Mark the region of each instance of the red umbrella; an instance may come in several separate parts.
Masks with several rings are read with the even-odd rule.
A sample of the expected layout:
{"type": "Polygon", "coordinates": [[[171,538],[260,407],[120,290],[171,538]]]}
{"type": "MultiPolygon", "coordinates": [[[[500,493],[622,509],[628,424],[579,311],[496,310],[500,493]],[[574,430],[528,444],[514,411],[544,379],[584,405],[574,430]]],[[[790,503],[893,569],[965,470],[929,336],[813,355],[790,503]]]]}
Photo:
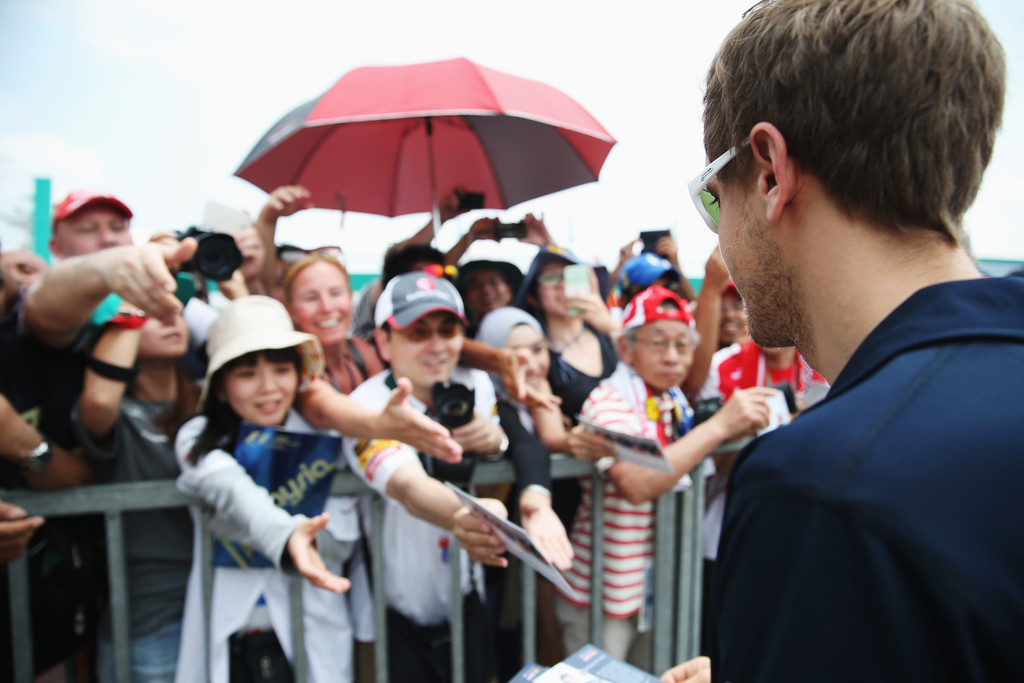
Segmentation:
{"type": "Polygon", "coordinates": [[[573,99],[549,85],[486,68],[461,58],[420,64],[358,68],[344,75],[323,95],[300,106],[281,119],[262,138],[234,174],[269,192],[281,185],[298,184],[310,189],[314,206],[392,216],[434,210],[436,219],[438,190],[446,192],[459,188],[484,194],[484,208],[505,208],[548,193],[596,180],[615,139],[573,99]]]}

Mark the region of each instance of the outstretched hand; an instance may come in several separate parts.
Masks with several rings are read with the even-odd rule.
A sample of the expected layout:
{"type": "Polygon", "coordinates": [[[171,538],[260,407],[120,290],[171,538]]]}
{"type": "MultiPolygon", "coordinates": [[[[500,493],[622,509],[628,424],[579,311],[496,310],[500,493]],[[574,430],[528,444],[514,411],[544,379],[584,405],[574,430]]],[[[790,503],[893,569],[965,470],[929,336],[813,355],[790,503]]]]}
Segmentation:
{"type": "Polygon", "coordinates": [[[104,250],[83,258],[95,258],[97,269],[103,279],[106,289],[127,301],[131,301],[151,316],[167,322],[182,310],[182,305],[174,295],[177,284],[171,271],[191,259],[197,248],[197,241],[191,237],[179,242],[175,240],[164,240],[139,246],[124,246],[104,250]]]}
{"type": "Polygon", "coordinates": [[[324,528],[330,519],[327,512],[317,516],[303,521],[293,532],[287,541],[287,549],[298,572],[313,585],[337,593],[343,593],[351,587],[351,582],[346,578],[335,575],[328,571],[317,549],[315,539],[317,532],[324,528]]]}
{"type": "MultiPolygon", "coordinates": [[[[468,506],[463,506],[455,512],[453,530],[461,545],[467,552],[470,559],[488,565],[500,567],[508,567],[508,561],[504,556],[506,549],[502,541],[487,522],[473,514],[468,506]]],[[[488,498],[480,498],[479,502],[489,508],[492,513],[507,519],[507,511],[504,505],[499,500],[488,498]]]]}
{"type": "Polygon", "coordinates": [[[565,571],[571,568],[574,552],[564,526],[552,507],[550,497],[527,490],[520,495],[520,509],[521,525],[545,557],[559,570],[565,571]]]}
{"type": "Polygon", "coordinates": [[[382,435],[405,443],[422,452],[450,463],[461,462],[463,449],[452,437],[449,431],[444,427],[418,411],[413,409],[406,400],[412,391],[411,380],[404,378],[396,378],[396,388],[392,392],[388,402],[381,412],[382,435]]]}

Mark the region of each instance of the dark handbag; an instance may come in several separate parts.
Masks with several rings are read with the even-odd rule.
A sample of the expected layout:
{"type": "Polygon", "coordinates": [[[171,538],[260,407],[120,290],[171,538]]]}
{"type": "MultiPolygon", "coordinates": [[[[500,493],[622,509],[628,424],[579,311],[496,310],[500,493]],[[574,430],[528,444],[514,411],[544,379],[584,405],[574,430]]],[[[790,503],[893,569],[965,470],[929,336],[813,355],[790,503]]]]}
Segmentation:
{"type": "Polygon", "coordinates": [[[229,683],[293,683],[293,671],[273,630],[256,632],[232,635],[229,641],[229,683]]]}

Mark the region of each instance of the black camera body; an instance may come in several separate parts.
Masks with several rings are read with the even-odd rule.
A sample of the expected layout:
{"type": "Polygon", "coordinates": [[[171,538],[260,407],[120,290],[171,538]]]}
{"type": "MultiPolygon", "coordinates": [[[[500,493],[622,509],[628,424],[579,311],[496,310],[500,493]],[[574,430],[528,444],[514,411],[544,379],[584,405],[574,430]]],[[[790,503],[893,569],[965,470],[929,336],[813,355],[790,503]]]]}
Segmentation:
{"type": "Polygon", "coordinates": [[[714,415],[723,405],[723,399],[719,396],[716,397],[695,401],[692,406],[693,412],[693,422],[695,426],[705,421],[714,415]]]}
{"type": "Polygon", "coordinates": [[[181,266],[183,271],[195,273],[206,279],[221,282],[229,280],[236,269],[242,265],[243,257],[232,236],[207,230],[198,226],[190,226],[187,230],[179,231],[176,236],[179,241],[192,236],[197,242],[198,247],[192,259],[181,266]]]}
{"type": "Polygon", "coordinates": [[[475,400],[475,392],[463,385],[454,383],[447,384],[438,382],[431,387],[431,395],[434,407],[434,413],[437,417],[439,423],[450,430],[469,423],[473,419],[475,400]]]}

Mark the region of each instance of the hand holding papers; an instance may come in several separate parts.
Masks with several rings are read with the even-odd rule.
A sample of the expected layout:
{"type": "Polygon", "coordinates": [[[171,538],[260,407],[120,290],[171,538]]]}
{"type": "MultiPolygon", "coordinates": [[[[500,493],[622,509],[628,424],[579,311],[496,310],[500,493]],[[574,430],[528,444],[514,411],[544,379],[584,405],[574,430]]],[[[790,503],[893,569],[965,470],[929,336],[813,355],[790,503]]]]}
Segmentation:
{"type": "Polygon", "coordinates": [[[584,419],[581,415],[577,421],[586,431],[602,436],[611,442],[619,459],[670,474],[675,471],[667,460],[659,443],[655,439],[618,432],[597,425],[584,419]]]}
{"type": "Polygon", "coordinates": [[[523,528],[495,514],[479,502],[477,498],[446,482],[447,486],[454,491],[465,505],[470,508],[473,514],[487,522],[501,539],[510,552],[551,582],[566,595],[575,596],[575,592],[558,570],[549,562],[536,546],[523,528]]]}

